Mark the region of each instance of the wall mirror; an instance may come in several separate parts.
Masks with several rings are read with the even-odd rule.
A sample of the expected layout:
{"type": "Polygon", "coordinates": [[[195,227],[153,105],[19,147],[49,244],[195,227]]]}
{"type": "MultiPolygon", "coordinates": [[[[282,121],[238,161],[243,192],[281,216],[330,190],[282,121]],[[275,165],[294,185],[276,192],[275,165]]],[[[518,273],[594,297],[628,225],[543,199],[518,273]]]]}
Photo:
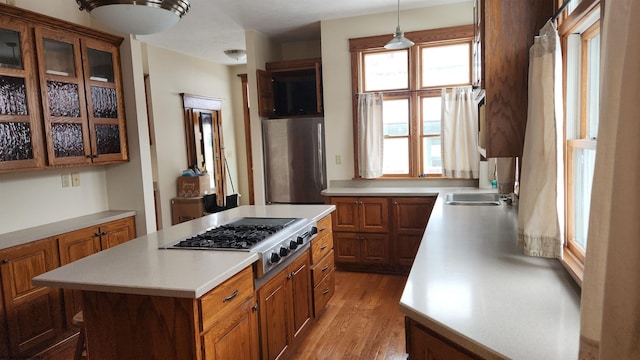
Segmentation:
{"type": "Polygon", "coordinates": [[[195,166],[206,172],[210,180],[210,186],[216,194],[219,205],[223,205],[225,193],[226,176],[223,139],[222,133],[221,100],[212,98],[182,93],[186,141],[187,159],[187,167],[195,166]]]}

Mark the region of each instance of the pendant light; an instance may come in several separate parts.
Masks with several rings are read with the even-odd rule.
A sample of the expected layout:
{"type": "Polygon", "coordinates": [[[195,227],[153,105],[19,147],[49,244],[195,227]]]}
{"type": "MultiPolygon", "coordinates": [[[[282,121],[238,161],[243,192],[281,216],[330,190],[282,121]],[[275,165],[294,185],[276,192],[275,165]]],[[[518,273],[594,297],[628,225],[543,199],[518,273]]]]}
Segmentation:
{"type": "Polygon", "coordinates": [[[145,35],[163,31],[173,26],[189,11],[190,7],[188,0],[75,0],[82,10],[86,10],[93,17],[106,26],[118,31],[130,34],[145,35]]]}
{"type": "Polygon", "coordinates": [[[224,54],[233,59],[237,61],[239,61],[245,58],[246,56],[246,50],[238,49],[231,49],[227,50],[224,50],[224,54]]]}
{"type": "Polygon", "coordinates": [[[405,49],[411,47],[415,43],[405,37],[404,36],[404,32],[400,28],[399,18],[400,6],[400,0],[398,0],[397,21],[397,25],[396,30],[393,37],[384,47],[386,49],[405,49]]]}

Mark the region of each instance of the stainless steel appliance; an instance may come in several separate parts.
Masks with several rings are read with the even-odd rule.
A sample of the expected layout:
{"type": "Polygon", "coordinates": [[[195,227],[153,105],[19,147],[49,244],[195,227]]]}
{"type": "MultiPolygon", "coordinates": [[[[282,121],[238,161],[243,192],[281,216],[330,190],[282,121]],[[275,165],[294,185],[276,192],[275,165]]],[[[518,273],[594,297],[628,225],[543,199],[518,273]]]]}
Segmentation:
{"type": "Polygon", "coordinates": [[[326,188],[324,129],[324,121],[322,117],[302,117],[298,118],[276,119],[267,119],[262,121],[265,173],[266,203],[299,203],[303,204],[324,203],[320,192],[326,188]]]}
{"type": "Polygon", "coordinates": [[[244,251],[257,253],[259,257],[257,268],[257,277],[260,278],[276,268],[295,253],[309,247],[309,243],[317,233],[317,223],[312,220],[301,218],[272,218],[242,217],[234,220],[226,224],[211,228],[187,238],[183,239],[162,248],[169,249],[206,250],[244,251]]]}

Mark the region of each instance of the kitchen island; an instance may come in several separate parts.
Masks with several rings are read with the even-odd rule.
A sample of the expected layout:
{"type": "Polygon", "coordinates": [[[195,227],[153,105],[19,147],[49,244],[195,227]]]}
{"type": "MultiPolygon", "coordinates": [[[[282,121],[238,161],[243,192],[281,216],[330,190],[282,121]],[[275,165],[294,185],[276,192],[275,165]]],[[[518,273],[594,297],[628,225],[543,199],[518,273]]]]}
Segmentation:
{"type": "Polygon", "coordinates": [[[160,249],[181,239],[242,217],[268,217],[322,219],[332,212],[334,207],[326,205],[271,205],[267,206],[243,206],[190,221],[138,238],[116,247],[82,259],[33,278],[34,285],[79,290],[83,291],[83,309],[89,347],[93,359],[125,359],[148,358],[178,359],[191,358],[217,358],[207,352],[214,348],[203,346],[211,338],[220,339],[222,329],[238,332],[231,346],[238,346],[252,356],[258,348],[255,314],[255,294],[253,265],[258,259],[258,254],[246,251],[196,251],[160,249]]]}
{"type": "Polygon", "coordinates": [[[408,350],[413,359],[422,359],[427,352],[439,358],[456,359],[577,359],[580,321],[580,289],[557,260],[524,256],[517,244],[517,231],[518,215],[516,206],[465,206],[445,204],[444,197],[449,192],[488,192],[474,188],[376,187],[361,186],[330,188],[323,193],[327,196],[438,196],[407,281],[400,303],[400,311],[406,315],[408,350]]]}

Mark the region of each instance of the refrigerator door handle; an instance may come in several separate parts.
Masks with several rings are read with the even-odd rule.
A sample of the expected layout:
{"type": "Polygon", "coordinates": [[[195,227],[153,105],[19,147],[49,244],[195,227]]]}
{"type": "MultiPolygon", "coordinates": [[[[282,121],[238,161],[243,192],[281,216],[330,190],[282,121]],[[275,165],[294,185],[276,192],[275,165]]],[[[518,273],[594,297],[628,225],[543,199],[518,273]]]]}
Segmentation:
{"type": "Polygon", "coordinates": [[[317,143],[318,165],[319,163],[320,175],[321,189],[326,189],[324,171],[322,164],[323,164],[323,148],[321,139],[323,139],[322,132],[322,123],[320,122],[318,123],[317,124],[317,132],[318,130],[317,136],[318,140],[317,143]]]}

